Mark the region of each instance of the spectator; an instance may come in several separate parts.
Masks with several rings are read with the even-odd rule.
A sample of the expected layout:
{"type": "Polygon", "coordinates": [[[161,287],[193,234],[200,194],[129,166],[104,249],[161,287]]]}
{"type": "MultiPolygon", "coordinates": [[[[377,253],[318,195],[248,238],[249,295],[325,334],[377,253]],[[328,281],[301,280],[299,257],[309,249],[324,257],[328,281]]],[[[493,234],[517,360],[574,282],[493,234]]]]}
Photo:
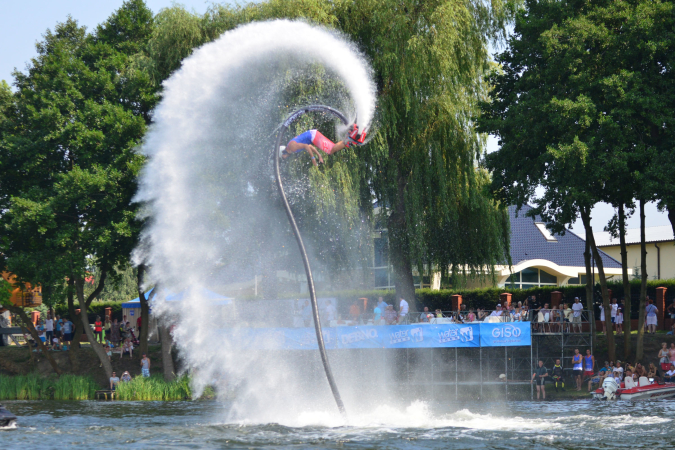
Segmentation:
{"type": "Polygon", "coordinates": [[[63,341],[68,344],[67,345],[69,348],[73,339],[74,330],[74,326],[72,322],[68,319],[64,319],[64,321],[62,325],[63,341]]]}
{"type": "Polygon", "coordinates": [[[123,342],[125,338],[126,340],[127,335],[126,330],[126,324],[123,320],[119,325],[119,330],[120,342],[123,342]]]}
{"type": "Polygon", "coordinates": [[[600,312],[600,320],[602,324],[603,330],[603,334],[607,334],[606,328],[605,315],[604,307],[601,303],[599,306],[600,312]]]}
{"type": "Polygon", "coordinates": [[[669,361],[671,364],[675,364],[675,343],[671,343],[671,345],[668,351],[669,359],[669,361]]]}
{"type": "Polygon", "coordinates": [[[62,326],[63,322],[58,314],[57,316],[56,314],[56,319],[54,325],[54,335],[60,339],[64,338],[63,337],[62,330],[62,326]]]}
{"type": "Polygon", "coordinates": [[[623,317],[623,310],[620,306],[617,311],[616,320],[616,329],[617,335],[622,335],[623,333],[622,327],[624,318],[623,317]]]}
{"type": "Polygon", "coordinates": [[[109,360],[110,362],[111,360],[112,354],[112,350],[111,346],[107,343],[106,342],[105,348],[106,354],[109,360]]]}
{"type": "Polygon", "coordinates": [[[432,313],[429,312],[429,308],[425,306],[423,312],[420,314],[419,321],[425,323],[429,323],[430,319],[434,317],[432,313]]]}
{"type": "Polygon", "coordinates": [[[583,372],[582,367],[582,355],[580,354],[578,349],[574,349],[574,354],[572,358],[573,370],[573,375],[574,375],[577,388],[576,391],[581,391],[582,376],[583,372]]]}
{"type": "Polygon", "coordinates": [[[403,322],[406,318],[409,308],[408,302],[404,299],[402,297],[400,298],[399,307],[398,322],[399,324],[403,322]]]}
{"type": "Polygon", "coordinates": [[[534,380],[537,388],[537,399],[541,398],[540,397],[540,393],[542,394],[542,398],[545,399],[545,379],[548,375],[548,370],[544,367],[542,359],[540,360],[537,367],[534,372],[531,379],[531,384],[534,380]]]}
{"type": "Polygon", "coordinates": [[[552,308],[550,315],[550,320],[552,324],[552,332],[557,333],[562,333],[562,327],[563,315],[562,310],[558,310],[558,308],[555,304],[552,308]]]}
{"type": "Polygon", "coordinates": [[[58,337],[54,336],[52,337],[51,348],[53,350],[60,350],[60,341],[58,337]]]}
{"type": "Polygon", "coordinates": [[[647,377],[651,380],[657,381],[658,382],[660,378],[658,375],[658,370],[654,364],[650,362],[649,367],[647,374],[647,377]]]}
{"type": "Polygon", "coordinates": [[[101,320],[100,316],[97,316],[94,325],[94,329],[95,339],[99,342],[103,342],[103,324],[101,320]]]}
{"type": "Polygon", "coordinates": [[[575,297],[574,302],[572,306],[572,321],[573,325],[572,327],[574,332],[582,332],[581,318],[583,309],[583,305],[580,302],[579,297],[575,297]]]}
{"type": "Polygon", "coordinates": [[[593,377],[595,368],[595,361],[594,357],[591,353],[591,349],[587,349],[584,358],[584,377],[591,378],[593,377]]]}
{"type": "Polygon", "coordinates": [[[384,317],[386,325],[391,325],[396,323],[397,321],[397,314],[395,310],[393,309],[393,305],[387,305],[387,308],[385,309],[385,313],[384,317]]]}
{"type": "Polygon", "coordinates": [[[110,390],[115,391],[120,381],[119,377],[116,376],[116,372],[113,371],[109,381],[110,381],[110,390]]]}
{"type": "Polygon", "coordinates": [[[435,313],[436,318],[444,318],[444,316],[441,310],[436,308],[435,313]]]}
{"type": "Polygon", "coordinates": [[[357,300],[354,300],[349,309],[349,314],[352,321],[358,322],[361,314],[361,310],[357,300]]]}
{"type": "Polygon", "coordinates": [[[533,331],[539,331],[540,327],[538,321],[539,317],[539,313],[541,309],[541,306],[537,300],[536,295],[531,295],[533,296],[528,297],[528,308],[531,312],[530,313],[530,320],[533,325],[533,331]]]}
{"type": "Polygon", "coordinates": [[[664,377],[664,381],[667,382],[675,382],[675,365],[671,364],[669,370],[665,373],[664,377]]]}
{"type": "Polygon", "coordinates": [[[106,315],[104,322],[104,336],[106,341],[110,341],[111,339],[111,333],[112,323],[110,317],[111,316],[106,315]]]}
{"type": "MultiPolygon", "coordinates": [[[[303,322],[306,327],[308,327],[312,325],[312,308],[309,300],[306,300],[302,310],[302,314],[303,322]]],[[[358,314],[357,317],[358,319],[358,314]]]]}
{"type": "Polygon", "coordinates": [[[483,321],[488,315],[482,308],[478,308],[477,311],[477,317],[479,321],[483,321]]]}
{"type": "Polygon", "coordinates": [[[475,314],[473,309],[470,309],[469,314],[468,312],[466,321],[468,322],[472,322],[476,321],[476,314],[475,314]]]}
{"type": "Polygon", "coordinates": [[[136,322],[137,331],[139,334],[140,336],[142,325],[142,316],[139,315],[136,322]]]}
{"type": "Polygon", "coordinates": [[[132,378],[128,371],[125,371],[122,375],[120,381],[123,382],[130,382],[132,378]]]}
{"type": "Polygon", "coordinates": [[[658,310],[654,304],[653,306],[653,300],[648,298],[648,304],[645,309],[646,313],[646,325],[648,330],[650,334],[654,334],[656,332],[657,320],[657,314],[658,310]]]}
{"type": "Polygon", "coordinates": [[[563,381],[564,374],[560,359],[556,359],[556,363],[552,370],[552,376],[551,378],[554,383],[555,390],[558,391],[558,384],[560,383],[562,389],[564,390],[564,379],[563,381]]]}
{"type": "Polygon", "coordinates": [[[564,331],[567,333],[571,332],[570,331],[570,324],[572,317],[572,309],[571,309],[569,304],[567,303],[563,303],[561,308],[563,312],[564,331]]]}
{"type": "Polygon", "coordinates": [[[610,310],[611,324],[612,322],[614,328],[616,328],[616,318],[619,306],[617,303],[617,299],[613,298],[610,305],[611,311],[610,310]]]}
{"type": "Polygon", "coordinates": [[[325,310],[326,314],[326,317],[330,324],[330,321],[336,320],[336,314],[337,312],[335,307],[332,303],[331,300],[328,300],[327,303],[325,310]]]}
{"type": "Polygon", "coordinates": [[[516,322],[520,322],[522,317],[521,307],[518,307],[517,308],[516,307],[512,316],[512,320],[516,322]]]}
{"type": "Polygon", "coordinates": [[[622,364],[620,360],[617,360],[616,365],[616,366],[614,369],[615,372],[618,372],[620,377],[622,378],[624,373],[624,368],[620,366],[622,364]]]}
{"type": "Polygon", "coordinates": [[[384,303],[383,297],[379,297],[378,302],[378,306],[382,312],[383,315],[387,307],[387,303],[385,301],[384,303]]]}
{"type": "Polygon", "coordinates": [[[636,375],[638,379],[641,377],[647,377],[647,372],[645,368],[643,367],[641,363],[637,363],[634,371],[633,371],[635,375],[636,375]]]}
{"type": "Polygon", "coordinates": [[[141,360],[140,365],[142,369],[142,376],[148,378],[146,377],[150,377],[150,359],[145,355],[147,354],[143,354],[141,360]]]}
{"type": "Polygon", "coordinates": [[[378,325],[381,320],[382,315],[383,311],[380,309],[379,304],[376,304],[373,311],[373,321],[374,325],[378,325]]]}
{"type": "Polygon", "coordinates": [[[541,308],[538,317],[538,322],[540,322],[540,332],[546,332],[547,325],[550,332],[550,324],[552,321],[552,317],[551,311],[549,308],[549,304],[545,303],[543,308],[541,308]]]}
{"type": "Polygon", "coordinates": [[[120,357],[121,360],[123,356],[123,355],[128,354],[131,360],[132,359],[133,347],[133,346],[130,339],[128,337],[124,342],[120,357]]]}
{"type": "Polygon", "coordinates": [[[496,307],[496,309],[491,312],[489,316],[490,317],[496,317],[500,320],[501,320],[502,312],[502,308],[501,304],[497,304],[496,307]]]}
{"type": "Polygon", "coordinates": [[[117,347],[121,339],[120,332],[120,325],[117,320],[116,317],[113,321],[111,328],[111,340],[114,346],[117,347]]]}
{"type": "Polygon", "coordinates": [[[675,319],[675,301],[674,301],[667,307],[667,311],[670,316],[671,319],[675,319]]]}
{"type": "Polygon", "coordinates": [[[459,321],[463,322],[466,321],[467,313],[465,304],[461,304],[463,305],[460,305],[460,310],[459,315],[461,320],[459,321]]]}
{"type": "Polygon", "coordinates": [[[52,344],[52,340],[54,336],[54,321],[49,314],[48,316],[47,314],[47,318],[44,324],[46,339],[47,346],[52,344]]]}
{"type": "Polygon", "coordinates": [[[521,321],[529,321],[529,314],[528,305],[526,304],[527,305],[523,305],[521,311],[521,321]]]}
{"type": "Polygon", "coordinates": [[[668,363],[670,362],[669,357],[669,352],[667,347],[667,343],[664,342],[660,345],[662,346],[658,354],[659,362],[661,364],[668,363]]]}
{"type": "Polygon", "coordinates": [[[613,377],[617,384],[620,385],[622,381],[622,372],[615,370],[613,374],[613,377]]]}

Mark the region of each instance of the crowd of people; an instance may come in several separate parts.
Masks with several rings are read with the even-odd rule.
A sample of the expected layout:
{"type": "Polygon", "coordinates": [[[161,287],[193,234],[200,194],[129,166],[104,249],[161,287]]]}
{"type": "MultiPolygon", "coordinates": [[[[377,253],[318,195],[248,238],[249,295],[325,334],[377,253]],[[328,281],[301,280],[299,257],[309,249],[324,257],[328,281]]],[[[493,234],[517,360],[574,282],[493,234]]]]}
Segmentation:
{"type": "MultiPolygon", "coordinates": [[[[618,385],[630,378],[637,386],[641,377],[647,378],[651,382],[675,382],[675,343],[671,343],[669,348],[666,343],[662,343],[662,347],[658,354],[659,364],[651,363],[644,365],[638,362],[605,361],[603,366],[597,363],[589,348],[582,356],[579,349],[575,349],[570,361],[572,372],[573,384],[576,391],[581,391],[586,383],[589,393],[601,386],[606,378],[614,378],[618,385]]],[[[545,384],[550,381],[557,391],[559,387],[564,389],[565,372],[561,360],[557,359],[555,364],[551,370],[545,367],[543,360],[538,361],[531,378],[530,382],[535,384],[537,389],[537,398],[546,398],[545,389],[545,384]]]]}

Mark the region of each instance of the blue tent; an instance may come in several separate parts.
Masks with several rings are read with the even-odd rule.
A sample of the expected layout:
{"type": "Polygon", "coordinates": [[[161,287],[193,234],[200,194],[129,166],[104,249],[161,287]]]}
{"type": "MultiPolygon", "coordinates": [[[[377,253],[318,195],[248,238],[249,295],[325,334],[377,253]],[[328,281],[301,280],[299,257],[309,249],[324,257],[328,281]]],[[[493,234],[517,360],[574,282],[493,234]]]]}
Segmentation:
{"type": "MultiPolygon", "coordinates": [[[[203,287],[199,293],[200,297],[212,300],[212,305],[220,306],[227,305],[232,303],[233,298],[223,296],[203,287]]],[[[122,308],[140,308],[140,298],[138,297],[122,304],[122,308]]],[[[165,301],[181,301],[184,296],[184,292],[176,294],[170,294],[166,296],[165,301]]],[[[154,288],[146,292],[146,298],[148,298],[154,288]]]]}

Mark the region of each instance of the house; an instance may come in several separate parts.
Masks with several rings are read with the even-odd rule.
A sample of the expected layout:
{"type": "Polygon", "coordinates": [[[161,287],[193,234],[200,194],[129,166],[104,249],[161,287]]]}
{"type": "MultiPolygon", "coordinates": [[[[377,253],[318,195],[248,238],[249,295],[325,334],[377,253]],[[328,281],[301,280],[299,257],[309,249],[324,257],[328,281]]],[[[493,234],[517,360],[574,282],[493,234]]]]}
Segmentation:
{"type": "MultiPolygon", "coordinates": [[[[645,238],[647,254],[647,273],[649,278],[656,279],[668,279],[675,278],[675,241],[672,226],[645,227],[645,238]]],[[[640,274],[641,261],[640,228],[626,229],[627,263],[636,275],[640,274]]],[[[597,244],[603,251],[619,261],[621,259],[619,238],[613,238],[609,232],[596,232],[594,236],[597,244]]]]}
{"type": "Polygon", "coordinates": [[[11,284],[13,288],[12,288],[10,300],[14,305],[24,307],[35,307],[42,304],[42,294],[40,286],[33,287],[30,283],[25,283],[22,285],[16,282],[16,276],[10,272],[4,271],[2,273],[2,278],[11,284]]]}
{"type": "MultiPolygon", "coordinates": [[[[525,289],[538,286],[582,285],[586,283],[586,272],[584,254],[586,241],[568,229],[564,235],[552,234],[539,216],[532,218],[525,215],[532,207],[525,205],[517,212],[515,206],[510,206],[508,210],[511,228],[510,247],[513,267],[497,266],[498,279],[497,284],[502,287],[507,285],[525,289]]],[[[599,250],[607,279],[622,277],[622,267],[620,262],[608,254],[599,250]]],[[[597,264],[593,257],[592,261],[593,273],[597,273],[597,264]]]]}

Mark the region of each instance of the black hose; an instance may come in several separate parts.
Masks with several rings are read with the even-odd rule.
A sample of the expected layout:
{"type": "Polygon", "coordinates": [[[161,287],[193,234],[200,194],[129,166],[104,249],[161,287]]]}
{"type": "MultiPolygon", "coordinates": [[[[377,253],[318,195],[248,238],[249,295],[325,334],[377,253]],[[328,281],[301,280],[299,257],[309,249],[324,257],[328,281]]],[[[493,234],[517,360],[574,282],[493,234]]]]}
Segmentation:
{"type": "Polygon", "coordinates": [[[315,328],[318,346],[327,379],[339,410],[342,415],[346,417],[346,412],[329,364],[328,357],[325,347],[320,320],[318,307],[312,273],[305,247],[292,211],[283,187],[280,172],[280,156],[279,151],[284,134],[287,128],[297,119],[308,112],[317,111],[330,113],[342,121],[344,125],[348,125],[348,121],[342,113],[330,107],[321,105],[313,105],[299,109],[290,114],[281,126],[278,133],[276,144],[274,148],[273,158],[275,162],[275,173],[277,185],[292,229],[296,238],[302,258],[307,278],[315,328]]]}

